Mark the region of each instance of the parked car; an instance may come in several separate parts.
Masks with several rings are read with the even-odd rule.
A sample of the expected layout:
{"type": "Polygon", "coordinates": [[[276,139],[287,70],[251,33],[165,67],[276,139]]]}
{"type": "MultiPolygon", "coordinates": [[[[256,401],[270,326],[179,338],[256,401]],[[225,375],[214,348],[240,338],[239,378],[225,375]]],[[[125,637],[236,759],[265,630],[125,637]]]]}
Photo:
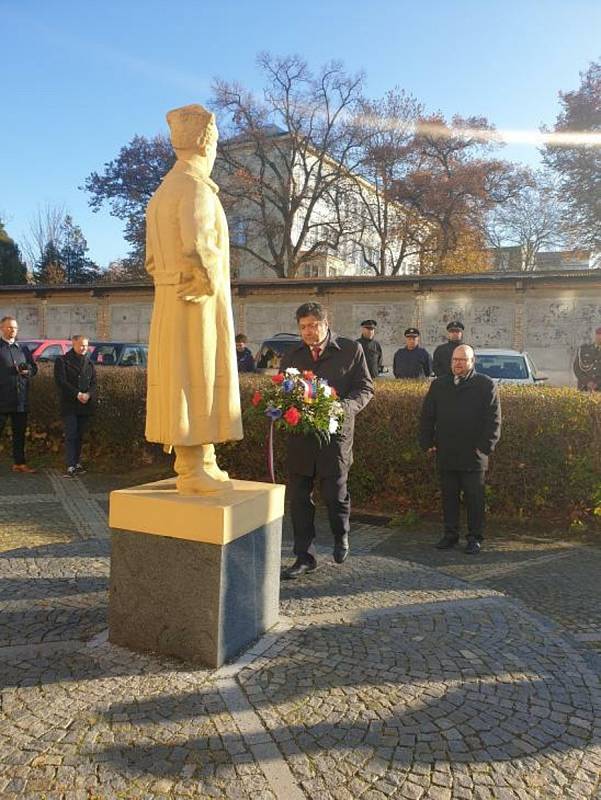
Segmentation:
{"type": "Polygon", "coordinates": [[[538,375],[535,365],[528,353],[514,350],[489,348],[491,349],[475,349],[476,364],[475,368],[477,372],[488,376],[499,383],[510,384],[535,384],[548,380],[547,376],[538,375]]]}
{"type": "Polygon", "coordinates": [[[267,374],[275,374],[278,372],[282,356],[291,348],[298,344],[302,340],[298,334],[290,333],[279,333],[263,341],[256,355],[255,359],[257,372],[267,374]]]}
{"type": "Polygon", "coordinates": [[[67,339],[24,339],[18,338],[19,344],[24,345],[28,348],[32,355],[34,361],[42,363],[45,362],[53,362],[59,357],[65,354],[71,347],[71,340],[67,339]]]}
{"type": "Polygon", "coordinates": [[[146,367],[148,359],[148,345],[139,343],[119,342],[109,342],[95,341],[90,343],[91,359],[95,364],[102,366],[115,366],[126,367],[133,366],[146,367]]]}

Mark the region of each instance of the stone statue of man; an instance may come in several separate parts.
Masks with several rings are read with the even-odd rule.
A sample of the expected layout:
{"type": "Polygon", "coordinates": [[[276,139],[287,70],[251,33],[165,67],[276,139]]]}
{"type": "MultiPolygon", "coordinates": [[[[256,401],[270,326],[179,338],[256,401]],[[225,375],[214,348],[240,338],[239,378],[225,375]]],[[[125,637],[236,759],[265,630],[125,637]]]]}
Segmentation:
{"type": "Polygon", "coordinates": [[[224,212],[217,195],[218,187],[209,177],[215,161],[218,133],[214,115],[199,105],[189,105],[168,112],[167,117],[177,161],[152,197],[147,208],[146,268],[154,281],[155,293],[150,335],[146,429],[146,440],[174,447],[177,492],[188,495],[217,491],[230,486],[228,475],[216,465],[214,443],[242,439],[242,429],[230,286],[228,229],[224,212]]]}

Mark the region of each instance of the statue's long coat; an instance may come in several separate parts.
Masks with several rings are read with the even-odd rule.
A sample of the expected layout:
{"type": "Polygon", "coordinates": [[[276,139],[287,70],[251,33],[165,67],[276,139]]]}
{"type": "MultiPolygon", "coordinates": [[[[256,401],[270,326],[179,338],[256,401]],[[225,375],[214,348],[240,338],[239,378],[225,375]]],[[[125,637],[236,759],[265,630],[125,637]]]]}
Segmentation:
{"type": "Polygon", "coordinates": [[[155,293],[150,333],[146,429],[146,439],[168,445],[190,446],[242,439],[242,429],[230,286],[228,229],[225,215],[217,194],[217,186],[188,161],[177,161],[149,202],[146,214],[147,233],[146,268],[154,279],[155,293]],[[177,298],[181,284],[196,285],[196,303],[177,298]]]}

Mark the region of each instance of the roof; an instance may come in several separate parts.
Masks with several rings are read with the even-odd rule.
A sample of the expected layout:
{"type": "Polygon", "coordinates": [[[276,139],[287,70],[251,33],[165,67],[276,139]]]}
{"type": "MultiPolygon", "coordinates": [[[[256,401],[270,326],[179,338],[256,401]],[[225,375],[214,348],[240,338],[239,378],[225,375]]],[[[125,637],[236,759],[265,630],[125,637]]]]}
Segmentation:
{"type": "MultiPolygon", "coordinates": [[[[310,287],[327,291],[332,286],[358,287],[379,286],[388,287],[407,286],[417,290],[449,284],[468,285],[492,285],[515,284],[516,288],[522,288],[529,284],[546,283],[601,282],[601,269],[577,270],[548,270],[537,272],[488,272],[460,274],[425,274],[386,276],[346,276],[323,278],[265,278],[232,280],[232,287],[236,290],[251,290],[255,288],[297,288],[310,287]]],[[[75,293],[85,291],[94,296],[110,293],[130,292],[146,288],[152,290],[152,280],[144,280],[119,283],[67,284],[37,285],[39,284],[0,285],[0,294],[19,292],[41,296],[50,295],[57,292],[75,293]]]]}

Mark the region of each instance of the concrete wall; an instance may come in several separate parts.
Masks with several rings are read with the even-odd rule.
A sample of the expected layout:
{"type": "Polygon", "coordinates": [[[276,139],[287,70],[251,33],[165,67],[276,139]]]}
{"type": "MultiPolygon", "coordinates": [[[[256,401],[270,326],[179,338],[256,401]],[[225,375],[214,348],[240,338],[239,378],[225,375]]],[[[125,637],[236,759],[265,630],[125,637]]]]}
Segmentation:
{"type": "MultiPolygon", "coordinates": [[[[333,328],[342,335],[357,338],[361,320],[372,317],[378,320],[377,337],[383,347],[385,363],[390,367],[395,350],[404,343],[403,332],[408,325],[420,327],[423,345],[431,350],[446,338],[445,326],[450,319],[460,318],[466,326],[465,341],[475,346],[525,349],[531,354],[541,373],[548,375],[552,384],[575,385],[571,367],[578,344],[591,340],[593,330],[601,324],[601,270],[582,274],[553,274],[454,276],[382,279],[374,278],[233,282],[233,297],[236,331],[247,333],[253,350],[274,333],[296,331],[294,313],[299,304],[314,299],[328,307],[333,328]]],[[[0,287],[0,315],[16,315],[22,338],[38,336],[64,338],[80,331],[91,338],[147,341],[152,305],[152,285],[131,285],[84,287],[0,287]]]]}

